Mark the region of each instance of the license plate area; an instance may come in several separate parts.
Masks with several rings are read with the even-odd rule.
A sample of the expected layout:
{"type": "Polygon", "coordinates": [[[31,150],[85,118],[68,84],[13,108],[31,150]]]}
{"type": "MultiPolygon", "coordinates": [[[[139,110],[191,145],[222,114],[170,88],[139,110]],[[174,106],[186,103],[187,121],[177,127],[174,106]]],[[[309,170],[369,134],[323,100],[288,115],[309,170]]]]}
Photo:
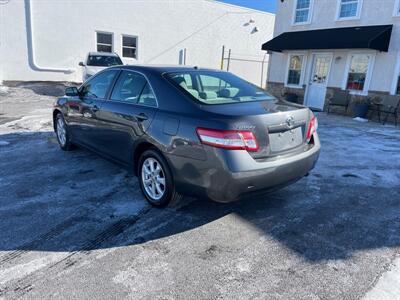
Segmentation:
{"type": "Polygon", "coordinates": [[[296,147],[302,144],[303,140],[303,129],[301,126],[299,127],[288,130],[279,132],[271,133],[269,135],[270,146],[271,152],[278,152],[288,150],[296,147]]]}

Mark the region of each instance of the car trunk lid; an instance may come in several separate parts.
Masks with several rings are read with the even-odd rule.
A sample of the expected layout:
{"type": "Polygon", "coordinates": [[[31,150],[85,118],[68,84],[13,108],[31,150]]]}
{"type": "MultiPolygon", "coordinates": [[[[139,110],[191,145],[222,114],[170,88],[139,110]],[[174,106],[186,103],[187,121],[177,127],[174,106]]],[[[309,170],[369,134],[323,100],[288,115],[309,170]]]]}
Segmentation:
{"type": "Polygon", "coordinates": [[[217,105],[208,105],[203,107],[204,110],[224,116],[228,119],[229,129],[238,130],[253,130],[260,147],[257,152],[249,152],[254,159],[263,159],[284,154],[288,154],[306,145],[306,137],[307,125],[310,117],[310,113],[309,109],[299,105],[281,101],[262,101],[258,102],[252,102],[217,105]]]}

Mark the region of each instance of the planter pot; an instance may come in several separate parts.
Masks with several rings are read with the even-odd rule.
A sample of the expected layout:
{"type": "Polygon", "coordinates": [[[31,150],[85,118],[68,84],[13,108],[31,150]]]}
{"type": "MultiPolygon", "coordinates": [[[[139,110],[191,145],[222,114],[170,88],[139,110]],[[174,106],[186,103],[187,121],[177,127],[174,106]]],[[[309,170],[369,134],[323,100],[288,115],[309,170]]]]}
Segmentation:
{"type": "Polygon", "coordinates": [[[355,104],[354,111],[354,117],[365,118],[366,118],[369,108],[369,104],[363,103],[361,104],[355,104]]]}

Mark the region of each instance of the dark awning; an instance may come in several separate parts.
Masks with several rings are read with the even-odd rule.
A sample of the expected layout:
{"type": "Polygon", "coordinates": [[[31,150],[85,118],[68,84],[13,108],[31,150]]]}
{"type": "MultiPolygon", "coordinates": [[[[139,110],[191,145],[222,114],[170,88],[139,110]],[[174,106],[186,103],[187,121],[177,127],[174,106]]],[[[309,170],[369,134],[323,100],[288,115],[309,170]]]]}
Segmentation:
{"type": "Polygon", "coordinates": [[[370,26],[348,27],[314,30],[287,32],[283,33],[262,45],[262,50],[266,50],[280,52],[284,50],[298,50],[321,49],[371,49],[388,52],[388,49],[393,25],[379,25],[377,26],[370,26]]]}

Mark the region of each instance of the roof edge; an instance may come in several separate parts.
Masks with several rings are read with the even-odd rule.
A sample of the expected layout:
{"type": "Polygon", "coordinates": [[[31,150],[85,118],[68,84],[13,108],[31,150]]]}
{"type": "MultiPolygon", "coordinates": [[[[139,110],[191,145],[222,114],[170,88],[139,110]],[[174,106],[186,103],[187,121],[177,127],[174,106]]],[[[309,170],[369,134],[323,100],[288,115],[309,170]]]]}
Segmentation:
{"type": "Polygon", "coordinates": [[[223,2],[220,0],[202,0],[205,1],[210,2],[216,4],[224,6],[230,6],[228,7],[238,8],[249,11],[250,14],[252,12],[257,13],[264,14],[276,17],[276,14],[269,12],[255,9],[242,6],[223,2]]]}

